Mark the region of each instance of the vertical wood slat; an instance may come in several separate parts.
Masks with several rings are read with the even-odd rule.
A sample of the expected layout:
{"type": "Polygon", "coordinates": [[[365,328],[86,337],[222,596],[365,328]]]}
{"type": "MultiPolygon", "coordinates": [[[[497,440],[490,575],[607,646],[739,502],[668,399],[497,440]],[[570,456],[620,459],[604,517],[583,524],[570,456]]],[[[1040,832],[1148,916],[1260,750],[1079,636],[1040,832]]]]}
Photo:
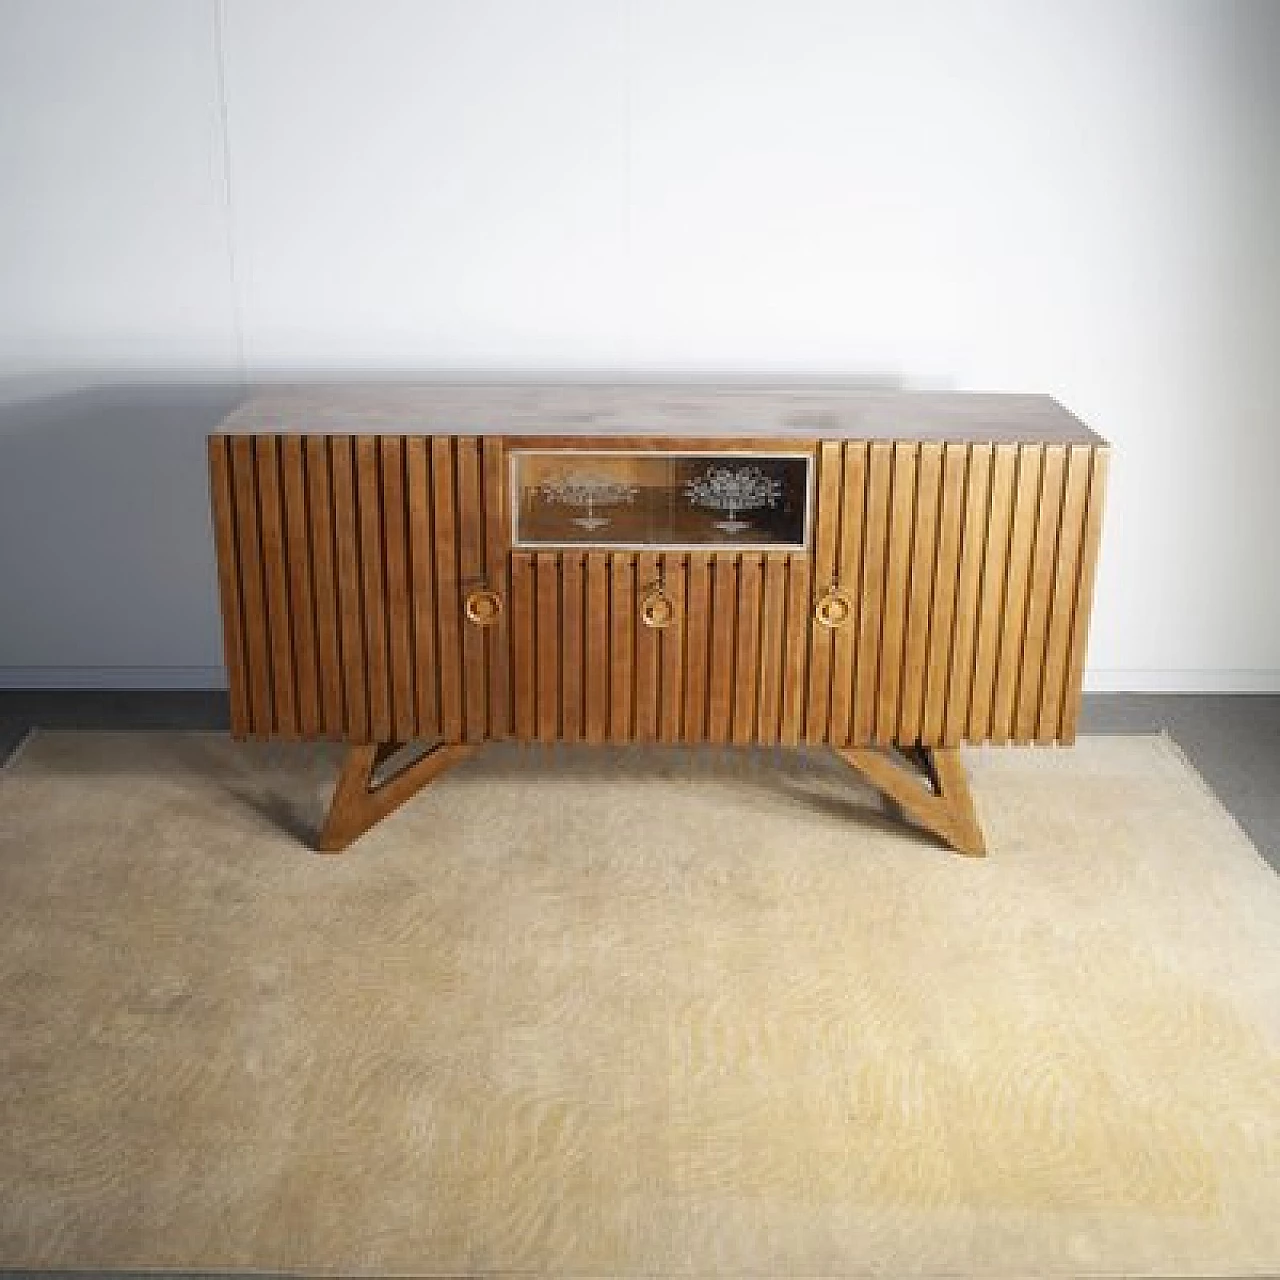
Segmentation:
{"type": "Polygon", "coordinates": [[[1097,447],[1092,452],[1092,465],[1088,491],[1079,573],[1076,587],[1064,697],[1059,723],[1058,737],[1061,742],[1069,744],[1075,741],[1081,696],[1081,688],[1089,622],[1091,612],[1110,457],[1109,448],[1097,447]]]}
{"type": "Polygon", "coordinates": [[[758,740],[763,743],[776,743],[780,735],[785,643],[787,574],[787,558],[777,555],[766,555],[764,559],[761,617],[758,740]]]}
{"type": "MultiPolygon", "coordinates": [[[[837,555],[840,539],[843,486],[843,452],[840,443],[827,441],[819,446],[816,501],[821,515],[813,534],[813,565],[812,591],[815,602],[829,587],[846,585],[839,581],[837,555]]],[[[833,634],[830,629],[815,626],[812,630],[805,722],[805,739],[813,743],[825,741],[828,735],[831,694],[831,668],[834,644],[833,634]]]]}
{"type": "Polygon", "coordinates": [[[1053,581],[1053,572],[1060,527],[1066,456],[1062,446],[1045,446],[1042,455],[1042,472],[1033,542],[1027,608],[1021,645],[1021,656],[1011,736],[1016,743],[1029,743],[1036,735],[1053,581]]]}
{"type": "Polygon", "coordinates": [[[320,693],[321,730],[327,738],[342,738],[344,730],[342,669],[332,509],[332,484],[329,462],[329,442],[324,436],[307,436],[303,444],[308,496],[309,525],[308,529],[316,630],[316,652],[320,693]]]}
{"type": "Polygon", "coordinates": [[[536,694],[537,690],[537,660],[535,619],[536,593],[533,559],[529,553],[517,552],[511,556],[511,574],[510,603],[512,646],[511,678],[513,695],[513,727],[516,738],[524,742],[534,741],[538,727],[536,694]]]}
{"type": "Polygon", "coordinates": [[[226,437],[214,435],[209,438],[210,494],[222,621],[224,660],[228,676],[231,733],[237,737],[247,736],[252,730],[249,702],[248,675],[245,663],[244,619],[241,599],[239,558],[237,552],[237,522],[233,491],[229,442],[226,437]]]}
{"type": "Polygon", "coordinates": [[[850,740],[855,745],[868,745],[875,741],[880,671],[881,634],[884,612],[890,529],[890,505],[893,475],[893,445],[878,440],[870,446],[868,453],[865,523],[857,627],[857,657],[850,740]]]}
{"type": "Polygon", "coordinates": [[[232,481],[238,525],[239,574],[245,635],[245,658],[249,679],[250,718],[254,735],[269,736],[274,728],[274,715],[270,650],[260,534],[258,491],[254,457],[254,439],[239,437],[231,442],[232,481]]]}
{"type": "Polygon", "coordinates": [[[331,439],[335,541],[337,549],[338,592],[344,699],[346,710],[345,736],[348,740],[362,742],[370,740],[364,653],[365,646],[354,469],[354,443],[350,436],[342,436],[331,439]]]}
{"type": "Polygon", "coordinates": [[[659,581],[658,556],[654,553],[641,553],[636,558],[636,596],[633,609],[634,627],[634,690],[635,712],[634,735],[638,741],[651,742],[658,738],[658,728],[660,687],[660,630],[645,625],[640,618],[640,607],[644,593],[654,587],[659,581]]]}
{"type": "Polygon", "coordinates": [[[441,735],[449,742],[461,742],[464,728],[462,692],[463,674],[457,516],[456,503],[455,442],[449,437],[435,437],[431,439],[432,471],[433,540],[436,570],[436,596],[441,735]]]}
{"type": "Polygon", "coordinates": [[[686,590],[685,559],[680,553],[668,553],[661,556],[661,570],[666,589],[674,604],[676,617],[672,625],[662,631],[660,643],[660,661],[661,701],[659,725],[659,739],[664,742],[680,741],[682,734],[684,684],[686,665],[686,646],[689,624],[689,607],[686,590]]]}
{"type": "Polygon", "coordinates": [[[906,602],[908,597],[914,524],[915,498],[919,445],[900,441],[894,446],[888,540],[875,727],[873,742],[890,745],[895,739],[899,718],[902,668],[906,635],[906,602]]]}
{"type": "Polygon", "coordinates": [[[559,621],[560,598],[559,557],[553,553],[539,553],[534,561],[536,603],[534,614],[536,662],[535,666],[537,738],[540,742],[549,743],[556,741],[559,732],[561,639],[559,621]]]}
{"type": "Polygon", "coordinates": [[[685,672],[684,740],[693,743],[704,741],[707,736],[710,635],[712,616],[712,586],[710,557],[703,553],[693,553],[688,558],[687,567],[686,653],[685,672]]]}
{"type": "Polygon", "coordinates": [[[476,437],[460,437],[455,441],[457,524],[459,577],[458,612],[462,654],[463,739],[469,742],[483,741],[488,731],[487,655],[488,651],[487,628],[468,621],[462,608],[466,597],[471,591],[488,586],[485,557],[483,492],[479,443],[476,437]]]}
{"type": "Polygon", "coordinates": [[[1043,744],[1053,742],[1058,735],[1062,711],[1081,552],[1084,542],[1084,528],[1092,455],[1089,447],[1077,446],[1068,450],[1058,549],[1053,574],[1053,586],[1045,648],[1043,676],[1036,728],[1036,740],[1043,744]]]}
{"type": "Polygon", "coordinates": [[[809,557],[791,556],[789,560],[786,591],[785,640],[782,698],[780,717],[779,740],[784,745],[798,745],[804,732],[805,696],[810,645],[811,607],[809,557]]]}
{"type": "MultiPolygon", "coordinates": [[[[501,437],[487,436],[482,439],[483,497],[485,550],[485,573],[488,586],[505,600],[508,596],[507,563],[510,540],[510,520],[504,443],[501,437]]],[[[501,738],[508,732],[511,716],[509,666],[510,643],[508,610],[504,608],[497,621],[485,630],[488,676],[488,732],[492,737],[501,738]]]]}
{"type": "Polygon", "coordinates": [[[433,528],[431,457],[428,441],[422,437],[409,437],[405,447],[407,472],[410,582],[417,731],[422,737],[435,737],[441,734],[439,671],[437,637],[437,614],[435,600],[435,566],[433,528]]]}
{"type": "Polygon", "coordinates": [[[987,511],[987,528],[982,569],[978,620],[970,695],[967,739],[977,744],[989,740],[993,733],[994,692],[1011,528],[1018,455],[1017,445],[996,445],[992,461],[987,511]]]}
{"type": "Polygon", "coordinates": [[[743,554],[738,566],[736,613],[733,700],[730,737],[735,744],[746,744],[756,740],[759,710],[760,673],[759,669],[761,596],[763,575],[762,557],[757,554],[743,554]]]}
{"type": "Polygon", "coordinates": [[[954,636],[955,607],[960,575],[960,554],[964,528],[963,497],[970,452],[966,445],[950,443],[944,449],[941,503],[939,513],[928,649],[925,661],[925,690],[920,732],[920,739],[927,744],[939,744],[943,737],[950,665],[954,636]]]}
{"type": "Polygon", "coordinates": [[[636,595],[634,558],[629,553],[619,552],[610,556],[609,638],[610,645],[609,739],[614,743],[625,743],[632,737],[634,700],[633,675],[636,595]]]}
{"type": "Polygon", "coordinates": [[[392,436],[380,440],[383,526],[382,531],[384,549],[392,734],[397,741],[408,741],[416,735],[417,722],[412,653],[412,613],[408,574],[407,489],[403,438],[392,436]]]}
{"type": "Polygon", "coordinates": [[[991,727],[991,741],[1005,744],[1013,737],[1016,688],[1020,668],[1030,581],[1031,560],[1039,499],[1043,452],[1039,446],[1021,445],[1018,450],[1018,467],[999,641],[991,727]]]}
{"type": "Polygon", "coordinates": [[[853,601],[853,613],[845,624],[834,631],[831,677],[829,741],[842,746],[849,741],[852,721],[857,649],[856,640],[860,623],[867,468],[869,453],[866,443],[850,442],[843,446],[840,536],[837,557],[839,582],[853,601]]]}
{"type": "Polygon", "coordinates": [[[307,490],[302,437],[295,435],[281,436],[279,448],[280,483],[283,505],[284,555],[287,568],[287,594],[293,650],[292,661],[297,698],[296,709],[298,734],[304,738],[314,738],[320,733],[321,725],[317,656],[316,617],[313,598],[311,548],[307,490]]]}
{"type": "Polygon", "coordinates": [[[589,743],[603,743],[609,734],[610,655],[610,561],[607,553],[588,553],[585,558],[586,583],[584,736],[589,743]]]}
{"type": "Polygon", "coordinates": [[[736,557],[717,555],[711,559],[711,618],[707,686],[707,741],[724,744],[730,740],[735,676],[735,638],[737,621],[738,563],[736,557]]]}
{"type": "Polygon", "coordinates": [[[974,654],[980,602],[981,576],[987,537],[990,484],[993,451],[990,445],[970,446],[964,499],[963,532],[955,610],[954,636],[949,669],[947,703],[941,739],[945,746],[957,747],[965,736],[969,722],[970,698],[974,674],[974,654]]]}
{"type": "Polygon", "coordinates": [[[365,625],[365,670],[368,693],[370,738],[374,741],[383,742],[391,739],[391,710],[386,619],[386,596],[382,539],[381,487],[377,437],[361,436],[355,439],[360,566],[365,625]]]}
{"type": "Polygon", "coordinates": [[[895,742],[904,745],[918,743],[920,738],[926,676],[926,663],[931,625],[933,583],[936,570],[936,551],[942,478],[943,444],[937,440],[920,444],[917,468],[916,497],[908,582],[899,711],[895,742]]]}
{"type": "Polygon", "coordinates": [[[566,552],[560,560],[561,683],[561,737],[567,741],[578,741],[583,734],[583,694],[585,683],[584,659],[585,655],[583,626],[584,620],[584,589],[583,558],[581,552],[566,552]]]}
{"type": "Polygon", "coordinates": [[[258,438],[255,444],[256,477],[258,493],[260,544],[264,574],[274,710],[274,733],[289,740],[297,737],[296,698],[284,526],[282,508],[278,437],[267,435],[258,438]]]}

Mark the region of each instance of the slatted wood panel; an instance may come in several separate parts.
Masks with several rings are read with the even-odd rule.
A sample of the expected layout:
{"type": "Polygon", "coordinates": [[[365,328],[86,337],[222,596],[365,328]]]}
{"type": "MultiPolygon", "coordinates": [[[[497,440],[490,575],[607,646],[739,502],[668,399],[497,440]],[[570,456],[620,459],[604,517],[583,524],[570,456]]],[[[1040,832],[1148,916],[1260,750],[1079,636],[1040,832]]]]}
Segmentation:
{"type": "MultiPolygon", "coordinates": [[[[482,493],[480,443],[472,437],[456,440],[455,469],[459,586],[460,596],[489,584],[485,558],[484,503],[468,501],[466,495],[482,493]]],[[[460,625],[464,669],[463,692],[463,738],[470,742],[482,742],[489,734],[487,628],[464,622],[460,625]]]]}
{"type": "Polygon", "coordinates": [[[1057,736],[1064,743],[1074,742],[1079,713],[1083,670],[1108,475],[1109,450],[1098,448],[1090,450],[1092,454],[1077,577],[1077,586],[1071,602],[1072,608],[1069,635],[1064,642],[1068,645],[1067,670],[1057,736]]]}
{"type": "Polygon", "coordinates": [[[309,561],[317,643],[317,673],[320,686],[323,736],[340,739],[344,729],[344,709],[333,527],[331,474],[328,463],[328,442],[323,436],[305,438],[304,470],[307,493],[302,544],[310,548],[309,555],[299,554],[298,559],[309,561]]]}
{"type": "MultiPolygon", "coordinates": [[[[861,592],[863,571],[863,542],[866,531],[867,468],[869,460],[869,446],[858,442],[844,444],[841,461],[840,530],[836,553],[839,566],[854,566],[857,578],[837,584],[857,599],[861,592]]],[[[852,731],[859,629],[854,618],[851,623],[834,631],[832,643],[833,651],[830,679],[829,739],[840,742],[847,741],[852,731]]]]}
{"type": "MultiPolygon", "coordinates": [[[[635,630],[634,659],[634,736],[639,742],[657,741],[661,694],[661,630],[642,625],[635,630]]],[[[644,553],[636,556],[636,589],[635,608],[638,614],[643,598],[660,580],[657,553],[644,553]]]]}
{"type": "Polygon", "coordinates": [[[419,436],[213,436],[210,441],[211,486],[233,730],[238,736],[386,741],[442,737],[479,740],[508,733],[510,717],[508,618],[485,630],[464,622],[461,600],[470,587],[484,582],[506,596],[506,528],[501,486],[501,442],[419,436]]]}
{"type": "Polygon", "coordinates": [[[585,650],[585,579],[583,556],[571,553],[563,559],[555,576],[558,580],[560,598],[558,623],[560,634],[560,735],[563,740],[573,742],[581,740],[584,731],[583,700],[586,685],[583,661],[585,650]]]}
{"type": "Polygon", "coordinates": [[[1093,571],[1099,537],[1106,450],[1089,446],[977,444],[903,441],[825,447],[815,529],[813,604],[832,582],[849,591],[856,601],[855,615],[835,633],[812,626],[803,737],[842,746],[908,744],[954,746],[965,740],[1016,743],[1071,741],[1074,735],[1093,571]]]}
{"type": "MultiPolygon", "coordinates": [[[[486,585],[506,598],[510,513],[506,495],[506,461],[504,440],[497,437],[486,437],[481,442],[484,505],[483,522],[486,585]]],[[[505,609],[496,622],[485,630],[488,661],[488,729],[491,736],[502,737],[509,733],[512,711],[512,689],[509,667],[510,641],[510,613],[505,609]]]]}
{"type": "Polygon", "coordinates": [[[230,454],[225,438],[215,437],[210,440],[209,460],[211,505],[222,619],[224,656],[230,676],[229,698],[231,722],[239,732],[245,732],[252,723],[246,670],[246,626],[243,608],[238,540],[244,536],[243,520],[237,527],[230,454]]]}
{"type": "Polygon", "coordinates": [[[240,736],[381,741],[411,738],[626,741],[957,745],[964,741],[1050,743],[1074,738],[1106,479],[1107,451],[1090,445],[885,441],[824,443],[817,452],[812,553],[569,551],[509,552],[504,443],[500,438],[334,436],[217,436],[210,441],[210,475],[233,729],[240,736]],[[481,629],[465,621],[461,601],[479,584],[496,589],[507,604],[498,626],[481,629]],[[847,625],[830,632],[812,623],[815,602],[833,585],[849,593],[856,607],[847,625]],[[672,627],[647,629],[639,616],[644,593],[659,581],[676,604],[672,627]]]}
{"type": "MultiPolygon", "coordinates": [[[[560,713],[562,693],[561,673],[563,652],[560,619],[561,586],[558,571],[558,558],[553,554],[546,553],[535,556],[533,579],[536,598],[534,606],[534,644],[536,659],[534,666],[536,718],[536,737],[540,742],[549,743],[558,740],[561,723],[560,713]]],[[[522,611],[523,600],[517,594],[516,601],[517,612],[522,611]]]]}
{"type": "Polygon", "coordinates": [[[659,738],[666,743],[684,740],[685,689],[688,678],[688,661],[689,612],[687,583],[688,571],[685,557],[678,554],[665,554],[659,557],[659,574],[675,605],[676,614],[672,625],[661,631],[659,639],[659,738]]]}
{"type": "Polygon", "coordinates": [[[809,576],[805,557],[768,554],[586,552],[567,550],[560,552],[513,552],[511,573],[512,653],[516,706],[515,737],[528,741],[777,742],[781,730],[787,657],[806,648],[809,576]],[[647,589],[659,582],[675,606],[675,620],[665,629],[645,626],[640,607],[647,589]],[[799,604],[789,621],[786,606],[789,583],[797,583],[799,604]],[[789,643],[788,626],[798,623],[799,642],[789,643]]]}
{"type": "Polygon", "coordinates": [[[924,672],[925,686],[920,737],[922,741],[939,743],[943,740],[952,654],[956,643],[955,626],[956,603],[960,585],[960,561],[965,524],[963,508],[968,451],[963,445],[947,444],[944,450],[941,502],[933,579],[928,646],[924,672]]]}
{"type": "Polygon", "coordinates": [[[912,528],[900,698],[895,739],[916,743],[921,737],[929,639],[933,621],[933,580],[935,571],[941,489],[943,444],[934,441],[921,444],[917,463],[915,510],[912,528]]]}
{"type": "MultiPolygon", "coordinates": [[[[843,511],[842,495],[844,464],[841,444],[834,442],[825,442],[819,447],[816,486],[816,510],[821,514],[814,524],[812,557],[814,590],[821,593],[826,587],[840,585],[844,577],[837,563],[843,511]]],[[[806,735],[809,742],[822,742],[828,738],[832,664],[834,649],[834,634],[828,629],[816,628],[813,633],[808,672],[806,735]]]]}

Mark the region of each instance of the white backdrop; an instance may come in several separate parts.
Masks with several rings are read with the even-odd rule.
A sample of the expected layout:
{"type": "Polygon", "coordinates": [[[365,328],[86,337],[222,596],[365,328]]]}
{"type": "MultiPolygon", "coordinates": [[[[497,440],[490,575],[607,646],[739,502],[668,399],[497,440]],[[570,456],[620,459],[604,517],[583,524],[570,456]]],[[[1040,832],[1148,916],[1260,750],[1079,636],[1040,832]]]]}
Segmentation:
{"type": "Polygon", "coordinates": [[[0,0],[0,683],[198,684],[218,682],[219,643],[205,521],[201,436],[228,398],[209,384],[312,370],[875,376],[942,387],[1049,391],[1116,445],[1088,681],[1096,689],[1280,689],[1280,580],[1270,553],[1272,495],[1280,469],[1280,5],[1200,0],[993,0],[875,3],[843,0],[207,0],[0,0]]]}

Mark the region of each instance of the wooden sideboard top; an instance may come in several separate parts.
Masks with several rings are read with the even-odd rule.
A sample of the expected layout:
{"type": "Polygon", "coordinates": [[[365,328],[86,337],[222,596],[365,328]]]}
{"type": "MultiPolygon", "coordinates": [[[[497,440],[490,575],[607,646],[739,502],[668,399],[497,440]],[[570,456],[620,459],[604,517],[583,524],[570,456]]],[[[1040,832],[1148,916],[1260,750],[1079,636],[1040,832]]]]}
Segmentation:
{"type": "Polygon", "coordinates": [[[440,435],[725,437],[891,439],[1103,445],[1104,441],[1052,398],[1044,395],[858,389],[799,383],[782,386],[731,384],[441,382],[417,385],[367,383],[275,387],[254,392],[218,428],[226,434],[440,435]]]}

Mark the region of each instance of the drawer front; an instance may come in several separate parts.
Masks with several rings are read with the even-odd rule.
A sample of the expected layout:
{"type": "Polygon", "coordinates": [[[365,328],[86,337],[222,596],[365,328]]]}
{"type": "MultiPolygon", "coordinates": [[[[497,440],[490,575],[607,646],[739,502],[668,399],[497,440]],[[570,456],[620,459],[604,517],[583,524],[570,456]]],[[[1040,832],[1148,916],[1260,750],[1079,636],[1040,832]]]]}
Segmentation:
{"type": "Polygon", "coordinates": [[[842,626],[813,625],[804,721],[806,740],[840,745],[1071,742],[1075,733],[1108,459],[1105,447],[901,442],[826,442],[820,447],[814,546],[814,605],[835,593],[842,626]]]}
{"type": "Polygon", "coordinates": [[[798,742],[800,738],[810,590],[808,556],[788,553],[610,552],[563,549],[543,552],[515,551],[511,563],[512,673],[514,735],[524,741],[650,742],[798,742]]]}
{"type": "Polygon", "coordinates": [[[505,613],[484,627],[465,621],[466,595],[484,585],[505,592],[507,529],[503,503],[501,441],[441,437],[252,435],[213,437],[210,442],[211,487],[234,734],[238,736],[393,741],[418,737],[475,740],[507,733],[509,720],[508,633],[505,613]]]}

